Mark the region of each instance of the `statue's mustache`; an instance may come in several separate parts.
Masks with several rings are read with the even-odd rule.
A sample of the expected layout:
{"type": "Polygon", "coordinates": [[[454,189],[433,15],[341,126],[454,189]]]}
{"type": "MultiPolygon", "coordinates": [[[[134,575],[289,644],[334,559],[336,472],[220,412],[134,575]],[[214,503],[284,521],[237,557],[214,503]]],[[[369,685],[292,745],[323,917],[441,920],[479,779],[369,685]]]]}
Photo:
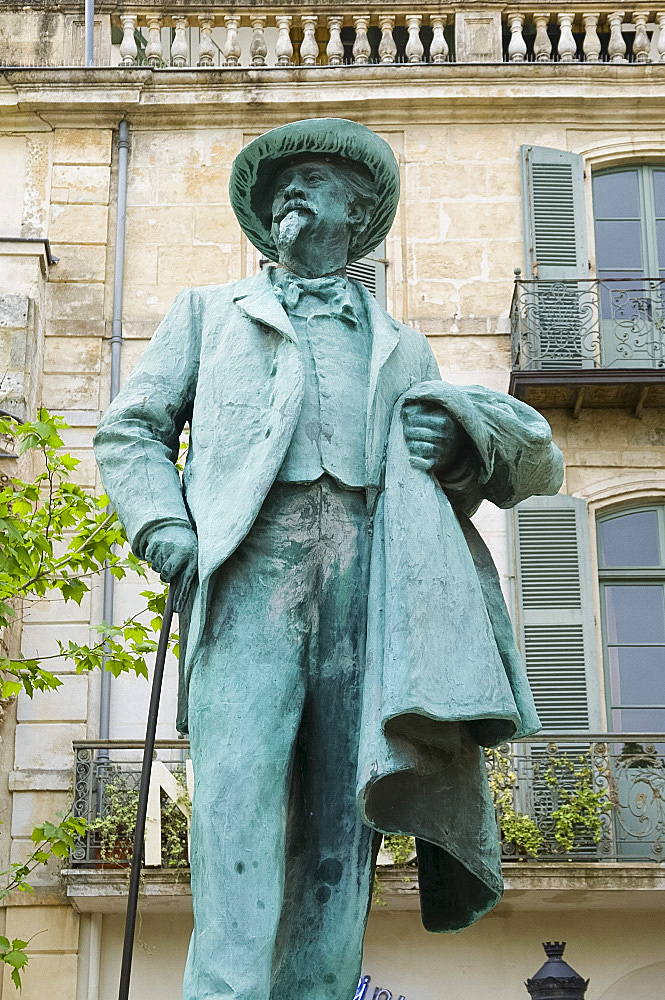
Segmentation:
{"type": "Polygon", "coordinates": [[[306,200],[301,198],[296,197],[289,200],[274,214],[273,221],[279,224],[290,213],[297,210],[306,211],[315,216],[318,214],[317,209],[306,200]]]}

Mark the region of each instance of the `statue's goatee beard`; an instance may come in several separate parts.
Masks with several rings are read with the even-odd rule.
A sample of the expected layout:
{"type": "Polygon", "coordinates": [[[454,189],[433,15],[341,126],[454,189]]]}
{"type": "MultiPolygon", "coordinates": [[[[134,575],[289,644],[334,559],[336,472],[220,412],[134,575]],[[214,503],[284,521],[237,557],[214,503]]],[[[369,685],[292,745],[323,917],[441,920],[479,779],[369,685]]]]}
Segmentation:
{"type": "Polygon", "coordinates": [[[279,248],[283,250],[293,246],[305,226],[307,222],[307,214],[313,216],[317,214],[312,208],[296,205],[280,220],[276,240],[279,248]]]}
{"type": "Polygon", "coordinates": [[[304,226],[306,221],[302,214],[296,210],[288,213],[282,220],[279,225],[279,229],[278,240],[279,246],[285,248],[293,245],[304,226]]]}

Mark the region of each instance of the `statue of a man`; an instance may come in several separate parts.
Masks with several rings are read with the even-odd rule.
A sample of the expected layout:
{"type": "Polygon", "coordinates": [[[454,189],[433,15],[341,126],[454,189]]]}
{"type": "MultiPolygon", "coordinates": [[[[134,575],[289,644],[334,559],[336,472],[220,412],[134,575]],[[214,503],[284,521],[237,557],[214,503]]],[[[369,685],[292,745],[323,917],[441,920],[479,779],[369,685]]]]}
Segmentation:
{"type": "Polygon", "coordinates": [[[424,921],[432,930],[457,930],[485,912],[501,895],[498,843],[480,749],[539,727],[491,561],[467,518],[484,497],[506,507],[532,493],[557,492],[562,464],[544,419],[517,400],[473,386],[466,391],[442,382],[426,337],[390,318],[344,267],[375,249],[391,227],[398,201],[399,169],[389,146],[366,127],[347,120],[321,119],[288,124],[253,141],[236,157],[230,184],[231,204],[246,235],[274,265],[238,283],[187,290],[179,294],[132,375],[103,418],[94,443],[103,481],[135,551],[175,587],[181,627],[181,679],[178,727],[190,735],[194,774],[191,864],[194,924],[184,983],[184,1000],[351,1000],[358,975],[380,830],[417,836],[424,921]],[[190,439],[182,486],[175,465],[181,433],[188,422],[190,439]]]}

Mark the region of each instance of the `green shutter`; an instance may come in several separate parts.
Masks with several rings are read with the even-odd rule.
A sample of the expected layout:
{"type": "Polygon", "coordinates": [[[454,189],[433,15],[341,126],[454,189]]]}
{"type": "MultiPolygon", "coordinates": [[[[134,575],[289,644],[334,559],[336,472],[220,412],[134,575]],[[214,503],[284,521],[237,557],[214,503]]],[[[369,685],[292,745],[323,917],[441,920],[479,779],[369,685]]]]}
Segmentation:
{"type": "Polygon", "coordinates": [[[576,279],[588,277],[588,254],[585,219],[583,162],[581,156],[566,151],[534,146],[521,146],[521,155],[526,261],[526,276],[544,279],[576,279]]]}
{"type": "Polygon", "coordinates": [[[545,730],[562,732],[571,731],[598,730],[601,724],[597,670],[596,642],[587,509],[584,501],[567,495],[552,497],[535,497],[517,506],[513,513],[516,550],[519,627],[518,634],[537,708],[545,730]]]}
{"type": "Polygon", "coordinates": [[[380,245],[366,257],[347,265],[346,271],[347,275],[361,282],[376,299],[382,307],[386,308],[386,271],[387,263],[385,255],[385,240],[380,245]]]}
{"type": "Polygon", "coordinates": [[[591,314],[588,284],[580,283],[580,279],[588,279],[588,254],[585,219],[583,162],[579,155],[544,147],[522,146],[521,153],[526,269],[526,279],[540,279],[521,288],[526,321],[522,351],[533,369],[585,368],[594,366],[594,341],[589,324],[591,314]]]}

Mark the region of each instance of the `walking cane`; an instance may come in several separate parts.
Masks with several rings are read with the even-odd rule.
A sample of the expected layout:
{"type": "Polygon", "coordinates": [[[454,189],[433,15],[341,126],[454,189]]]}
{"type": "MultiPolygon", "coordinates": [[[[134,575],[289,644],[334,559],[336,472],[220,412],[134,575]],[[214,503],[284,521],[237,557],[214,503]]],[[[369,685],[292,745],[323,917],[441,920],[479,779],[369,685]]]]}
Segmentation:
{"type": "Polygon", "coordinates": [[[168,592],[156,655],[143,756],[136,824],[131,866],[119,990],[119,1000],[128,1000],[129,992],[142,859],[151,768],[155,742],[158,713],[165,662],[173,613],[173,587],[168,592]]]}

